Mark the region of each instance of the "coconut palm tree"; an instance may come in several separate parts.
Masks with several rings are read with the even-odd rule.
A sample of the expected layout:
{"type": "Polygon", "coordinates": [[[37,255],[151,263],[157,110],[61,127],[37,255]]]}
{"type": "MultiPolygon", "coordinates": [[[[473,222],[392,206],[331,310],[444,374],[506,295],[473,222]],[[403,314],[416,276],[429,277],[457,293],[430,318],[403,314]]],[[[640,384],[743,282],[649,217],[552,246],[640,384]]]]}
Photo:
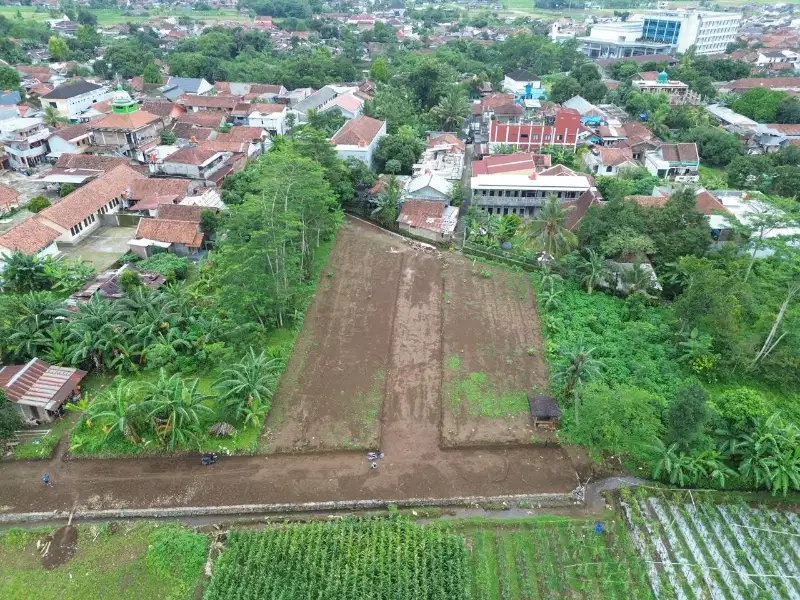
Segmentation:
{"type": "Polygon", "coordinates": [[[140,403],[136,402],[138,391],[130,382],[123,381],[102,393],[95,401],[88,405],[86,412],[86,425],[92,427],[96,424],[101,426],[107,438],[116,431],[126,439],[136,444],[140,442],[141,438],[138,430],[142,407],[140,403]]]}
{"type": "Polygon", "coordinates": [[[603,256],[599,254],[593,249],[589,247],[587,256],[579,266],[579,268],[583,274],[580,282],[585,286],[588,294],[591,294],[596,286],[606,280],[609,274],[609,269],[603,256]]]}
{"type": "Polygon", "coordinates": [[[460,127],[463,121],[470,113],[470,107],[468,99],[460,88],[453,86],[446,95],[441,97],[437,105],[432,108],[430,112],[437,119],[444,131],[457,131],[460,127]]]}
{"type": "Polygon", "coordinates": [[[233,365],[224,371],[214,387],[220,391],[217,402],[232,419],[239,420],[254,410],[254,402],[260,407],[266,407],[264,413],[268,412],[278,381],[278,375],[284,363],[284,359],[280,357],[271,358],[264,352],[256,356],[251,347],[248,352],[239,363],[233,365]]]}
{"type": "Polygon", "coordinates": [[[566,398],[572,397],[583,384],[597,377],[604,365],[598,360],[592,356],[597,348],[587,348],[581,339],[574,349],[562,348],[560,353],[566,360],[557,367],[556,378],[564,383],[563,393],[566,398]]]}
{"type": "Polygon", "coordinates": [[[42,115],[43,123],[48,126],[57,127],[67,124],[68,120],[59,113],[57,109],[51,106],[46,106],[43,111],[42,115]]]}
{"type": "Polygon", "coordinates": [[[103,299],[98,295],[94,295],[90,300],[79,307],[76,314],[64,310],[64,315],[72,319],[68,327],[67,340],[73,345],[72,364],[90,363],[96,370],[107,370],[119,366],[121,359],[131,353],[125,337],[127,325],[117,304],[103,299]]]}
{"type": "Polygon", "coordinates": [[[526,235],[526,245],[537,251],[543,252],[550,258],[557,259],[566,254],[577,246],[577,237],[573,232],[566,228],[566,222],[569,211],[575,208],[571,206],[566,209],[555,196],[551,195],[545,202],[540,213],[521,227],[522,232],[526,235]]]}

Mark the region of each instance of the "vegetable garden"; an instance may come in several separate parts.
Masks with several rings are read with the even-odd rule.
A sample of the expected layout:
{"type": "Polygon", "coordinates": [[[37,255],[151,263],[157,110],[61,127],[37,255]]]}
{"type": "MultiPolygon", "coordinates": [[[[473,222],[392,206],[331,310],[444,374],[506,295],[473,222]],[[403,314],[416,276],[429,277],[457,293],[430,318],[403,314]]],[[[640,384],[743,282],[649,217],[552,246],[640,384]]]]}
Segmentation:
{"type": "Polygon", "coordinates": [[[673,499],[626,492],[622,494],[622,506],[635,545],[647,569],[653,591],[658,598],[733,600],[771,598],[800,599],[800,583],[796,574],[800,571],[800,518],[794,513],[765,508],[753,508],[744,503],[728,504],[714,504],[685,494],[673,499]]]}
{"type": "Polygon", "coordinates": [[[469,586],[467,563],[467,548],[462,538],[435,529],[421,527],[403,519],[394,518],[387,520],[349,520],[301,525],[287,525],[258,532],[233,531],[229,537],[226,548],[215,567],[211,583],[205,595],[205,600],[272,598],[362,599],[407,598],[426,598],[448,600],[467,597],[469,586]]]}

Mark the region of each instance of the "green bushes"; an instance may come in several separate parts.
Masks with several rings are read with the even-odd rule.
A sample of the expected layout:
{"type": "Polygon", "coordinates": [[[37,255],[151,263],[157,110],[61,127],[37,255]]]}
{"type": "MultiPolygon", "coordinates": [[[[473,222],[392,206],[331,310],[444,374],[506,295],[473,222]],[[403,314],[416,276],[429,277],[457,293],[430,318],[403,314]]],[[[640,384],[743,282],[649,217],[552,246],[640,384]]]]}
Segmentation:
{"type": "Polygon", "coordinates": [[[32,198],[26,205],[26,209],[34,213],[38,213],[51,205],[51,203],[47,197],[39,195],[32,198]]]}
{"type": "Polygon", "coordinates": [[[160,253],[141,261],[137,265],[138,269],[144,271],[153,271],[162,274],[170,281],[181,280],[187,278],[189,267],[189,262],[187,258],[179,257],[173,254],[165,253],[160,253]]]}
{"type": "Polygon", "coordinates": [[[151,535],[147,555],[147,565],[159,575],[192,581],[199,577],[205,562],[208,543],[207,537],[175,524],[171,524],[156,529],[151,535]]]}
{"type": "Polygon", "coordinates": [[[729,431],[735,433],[741,433],[763,418],[767,415],[767,406],[763,395],[757,390],[746,387],[738,387],[724,392],[714,400],[714,405],[729,431]]]}

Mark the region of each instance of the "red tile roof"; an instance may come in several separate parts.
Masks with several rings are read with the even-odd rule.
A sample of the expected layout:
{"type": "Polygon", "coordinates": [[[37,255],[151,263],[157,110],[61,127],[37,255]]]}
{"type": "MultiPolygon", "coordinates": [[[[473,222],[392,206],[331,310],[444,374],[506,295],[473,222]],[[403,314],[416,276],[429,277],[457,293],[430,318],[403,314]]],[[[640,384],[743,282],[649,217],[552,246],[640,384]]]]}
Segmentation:
{"type": "Polygon", "coordinates": [[[447,144],[455,147],[461,150],[462,152],[465,151],[465,143],[454,135],[449,133],[446,133],[427,140],[427,144],[428,148],[432,148],[437,145],[447,144]]]}
{"type": "Polygon", "coordinates": [[[594,204],[599,204],[602,198],[597,191],[587,190],[576,200],[566,201],[561,204],[568,210],[565,226],[567,229],[572,230],[576,227],[585,215],[589,207],[594,204]],[[575,207],[570,209],[569,207],[575,207]]]}
{"type": "Polygon", "coordinates": [[[179,98],[178,102],[188,107],[209,108],[232,110],[241,100],[240,96],[228,95],[207,96],[193,95],[184,95],[179,98]]]}
{"type": "Polygon", "coordinates": [[[39,216],[67,229],[79,223],[90,215],[95,213],[103,206],[113,199],[121,196],[123,192],[129,191],[133,181],[146,177],[127,165],[120,165],[108,171],[101,176],[82,187],[79,188],[57,203],[43,210],[39,216]]]}
{"type": "Polygon", "coordinates": [[[185,179],[157,178],[144,179],[134,180],[131,184],[131,199],[134,201],[139,201],[151,196],[178,196],[180,200],[189,194],[189,189],[190,181],[185,179]]]}
{"type": "Polygon", "coordinates": [[[163,162],[196,165],[201,165],[210,159],[221,150],[209,148],[201,148],[199,145],[194,147],[189,146],[181,149],[165,158],[163,162]]]}
{"type": "Polygon", "coordinates": [[[516,153],[504,155],[496,155],[485,157],[481,160],[473,161],[472,166],[472,176],[492,174],[507,173],[519,171],[533,171],[538,168],[549,167],[551,163],[551,157],[548,155],[544,155],[532,153],[516,153]]]}
{"type": "Polygon", "coordinates": [[[145,111],[137,111],[125,114],[115,113],[110,114],[97,121],[90,124],[91,129],[110,129],[129,130],[133,131],[144,127],[159,120],[158,116],[145,111]]]}
{"type": "Polygon", "coordinates": [[[744,90],[761,87],[772,89],[800,89],[800,77],[779,77],[777,78],[748,78],[738,80],[724,86],[725,88],[737,90],[744,90]]]}
{"type": "Polygon", "coordinates": [[[48,246],[60,236],[59,232],[43,224],[38,222],[35,218],[31,218],[13,228],[4,234],[0,236],[0,246],[9,250],[14,251],[18,250],[29,256],[37,253],[48,246]]]}
{"type": "Polygon", "coordinates": [[[200,206],[192,205],[174,205],[162,204],[158,209],[157,218],[162,219],[176,221],[184,221],[194,223],[199,223],[201,219],[201,211],[204,209],[200,206]]]}
{"type": "Polygon", "coordinates": [[[181,115],[176,119],[178,123],[190,123],[195,125],[214,128],[219,127],[224,118],[224,114],[214,111],[201,111],[197,112],[189,112],[181,115]]]}
{"type": "Polygon", "coordinates": [[[599,151],[599,157],[602,164],[608,166],[615,166],[623,164],[627,162],[633,162],[633,157],[632,152],[626,148],[601,147],[599,151]]]}
{"type": "Polygon", "coordinates": [[[243,142],[260,141],[264,135],[264,129],[260,127],[254,127],[236,126],[231,128],[229,132],[225,133],[219,133],[214,140],[227,142],[230,141],[243,142]]]}
{"type": "Polygon", "coordinates": [[[435,201],[411,200],[406,200],[403,204],[398,219],[398,223],[416,228],[420,228],[440,233],[444,231],[443,223],[443,219],[447,204],[443,202],[435,201]]]}
{"type": "Polygon", "coordinates": [[[77,154],[65,153],[60,156],[53,167],[60,169],[75,169],[102,170],[106,171],[120,165],[129,165],[129,160],[125,158],[99,155],[85,154],[77,154]]]}
{"type": "Polygon", "coordinates": [[[371,144],[380,131],[384,127],[385,122],[363,115],[358,117],[349,121],[333,136],[332,141],[338,145],[352,145],[357,146],[362,144],[367,145],[371,144]]]}
{"type": "Polygon", "coordinates": [[[6,185],[0,184],[0,208],[4,208],[8,209],[19,203],[19,194],[17,190],[6,185]]]}
{"type": "Polygon", "coordinates": [[[203,234],[197,231],[197,223],[186,221],[146,218],[142,218],[139,223],[136,234],[137,239],[143,238],[168,243],[174,243],[183,244],[190,247],[198,247],[202,244],[203,234]]]}
{"type": "Polygon", "coordinates": [[[699,161],[699,157],[696,143],[681,143],[679,144],[663,144],[660,149],[662,158],[666,161],[671,162],[684,162],[699,161]]]}

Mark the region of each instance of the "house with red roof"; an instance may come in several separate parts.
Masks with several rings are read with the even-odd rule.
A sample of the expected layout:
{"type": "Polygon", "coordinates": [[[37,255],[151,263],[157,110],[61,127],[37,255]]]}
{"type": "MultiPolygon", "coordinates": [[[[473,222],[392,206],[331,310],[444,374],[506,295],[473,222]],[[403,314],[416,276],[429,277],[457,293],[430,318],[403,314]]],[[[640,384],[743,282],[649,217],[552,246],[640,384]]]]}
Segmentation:
{"type": "Polygon", "coordinates": [[[9,365],[0,367],[0,386],[11,404],[19,410],[25,420],[29,421],[50,422],[63,412],[63,405],[71,398],[80,393],[80,383],[87,373],[78,369],[51,365],[37,358],[33,358],[23,365],[9,365]]]}
{"type": "Polygon", "coordinates": [[[335,145],[337,156],[342,159],[354,158],[372,167],[374,152],[380,139],[386,135],[386,122],[375,119],[366,115],[362,115],[345,123],[334,135],[331,139],[331,143],[335,145]]]}
{"type": "Polygon", "coordinates": [[[601,146],[594,148],[582,156],[582,160],[584,164],[591,172],[599,175],[612,176],[616,176],[621,169],[630,168],[635,168],[641,166],[638,162],[634,160],[632,152],[630,148],[605,147],[601,146]]]}

